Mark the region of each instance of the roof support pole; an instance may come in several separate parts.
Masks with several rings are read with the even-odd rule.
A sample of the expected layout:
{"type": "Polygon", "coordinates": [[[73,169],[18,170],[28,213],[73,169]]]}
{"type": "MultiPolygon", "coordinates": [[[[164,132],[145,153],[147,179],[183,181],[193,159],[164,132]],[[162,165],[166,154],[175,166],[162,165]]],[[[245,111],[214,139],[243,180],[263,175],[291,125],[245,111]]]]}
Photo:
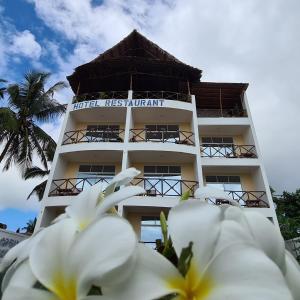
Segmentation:
{"type": "Polygon", "coordinates": [[[132,77],[132,73],[130,73],[130,90],[132,90],[132,84],[133,86],[132,77]]]}
{"type": "Polygon", "coordinates": [[[219,91],[219,95],[220,107],[221,117],[223,117],[223,113],[222,102],[222,91],[220,87],[219,91]]]}
{"type": "Polygon", "coordinates": [[[187,85],[188,95],[190,95],[190,84],[188,79],[187,81],[187,85]]]}
{"type": "Polygon", "coordinates": [[[76,93],[76,97],[77,96],[79,95],[80,87],[80,82],[79,82],[76,93]]]}

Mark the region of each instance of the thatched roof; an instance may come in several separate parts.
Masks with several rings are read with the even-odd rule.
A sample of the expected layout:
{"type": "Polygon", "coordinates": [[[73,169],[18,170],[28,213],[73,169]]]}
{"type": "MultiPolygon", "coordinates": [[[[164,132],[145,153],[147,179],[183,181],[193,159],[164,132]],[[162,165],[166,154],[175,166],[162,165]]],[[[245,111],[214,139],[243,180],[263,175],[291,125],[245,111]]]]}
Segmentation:
{"type": "MultiPolygon", "coordinates": [[[[114,76],[123,78],[119,81],[127,80],[129,73],[131,75],[138,74],[156,77],[159,76],[171,78],[172,80],[176,79],[182,81],[188,80],[192,82],[196,82],[200,80],[202,71],[198,69],[185,64],[146,38],[135,30],[117,44],[98,56],[89,63],[77,67],[72,75],[67,77],[75,94],[80,88],[80,92],[88,92],[89,87],[92,90],[96,89],[95,82],[101,85],[100,79],[105,79],[102,83],[105,87],[108,84],[104,82],[108,78],[117,82],[118,80],[114,80],[114,76]]],[[[116,90],[119,88],[116,86],[116,90]]]]}

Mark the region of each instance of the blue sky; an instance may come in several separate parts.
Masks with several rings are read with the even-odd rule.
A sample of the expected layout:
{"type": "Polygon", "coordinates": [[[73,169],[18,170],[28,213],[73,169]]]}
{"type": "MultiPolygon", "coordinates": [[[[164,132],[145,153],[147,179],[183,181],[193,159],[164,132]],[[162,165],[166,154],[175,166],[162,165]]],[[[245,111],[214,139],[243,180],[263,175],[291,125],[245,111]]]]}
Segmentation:
{"type": "MultiPolygon", "coordinates": [[[[52,72],[51,83],[63,80],[79,65],[87,62],[122,39],[135,28],[166,50],[181,60],[203,70],[203,81],[249,82],[248,98],[270,184],[280,193],[283,190],[293,191],[300,186],[298,171],[300,167],[299,153],[300,149],[299,132],[299,103],[300,87],[298,81],[300,77],[300,41],[299,37],[300,19],[300,2],[296,0],[286,2],[279,0],[246,0],[242,1],[224,0],[127,0],[0,0],[0,77],[12,82],[20,81],[24,73],[32,68],[52,72]]],[[[0,222],[6,222],[11,230],[22,226],[39,211],[40,206],[36,199],[26,200],[28,194],[40,180],[23,181],[17,168],[13,168],[8,172],[0,173],[0,222]]],[[[62,119],[40,125],[57,140],[62,119]]],[[[59,101],[66,103],[71,99],[72,93],[69,88],[56,95],[59,101]]]]}

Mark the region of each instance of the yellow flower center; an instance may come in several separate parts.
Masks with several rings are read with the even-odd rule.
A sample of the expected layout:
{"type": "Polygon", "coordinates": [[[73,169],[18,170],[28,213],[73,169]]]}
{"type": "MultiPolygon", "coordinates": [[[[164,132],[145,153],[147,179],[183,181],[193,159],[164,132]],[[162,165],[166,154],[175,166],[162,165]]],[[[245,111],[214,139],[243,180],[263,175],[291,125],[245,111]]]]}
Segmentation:
{"type": "Polygon", "coordinates": [[[54,277],[53,285],[50,289],[53,293],[57,295],[60,300],[77,300],[77,284],[75,279],[71,279],[67,280],[63,276],[59,275],[54,277]]]}
{"type": "Polygon", "coordinates": [[[213,288],[213,283],[211,279],[207,276],[202,277],[197,268],[195,264],[192,259],[190,267],[185,277],[178,277],[168,280],[168,284],[170,288],[174,290],[178,295],[177,300],[205,300],[212,290],[213,288]]]}

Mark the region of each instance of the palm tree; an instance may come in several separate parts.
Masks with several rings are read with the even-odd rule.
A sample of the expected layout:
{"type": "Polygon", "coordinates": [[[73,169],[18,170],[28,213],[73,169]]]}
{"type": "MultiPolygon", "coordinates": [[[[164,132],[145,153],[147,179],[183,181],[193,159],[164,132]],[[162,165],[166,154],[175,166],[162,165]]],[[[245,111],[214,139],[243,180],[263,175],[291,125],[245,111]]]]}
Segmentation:
{"type": "Polygon", "coordinates": [[[56,143],[39,125],[43,122],[49,121],[59,116],[65,112],[66,106],[60,103],[53,98],[54,92],[58,91],[66,86],[64,82],[59,82],[55,84],[47,90],[45,90],[45,85],[51,74],[32,71],[25,75],[24,80],[21,84],[14,84],[7,87],[6,91],[8,95],[8,106],[0,108],[0,143],[4,143],[4,147],[0,155],[0,163],[6,158],[3,170],[8,170],[13,162],[20,166],[22,169],[31,167],[33,154],[37,154],[46,170],[48,166],[49,155],[55,152],[56,143]]]}
{"type": "MultiPolygon", "coordinates": [[[[33,167],[26,169],[25,173],[24,174],[24,178],[25,180],[34,178],[39,177],[43,177],[49,174],[50,170],[46,169],[44,170],[36,166],[33,166],[33,167]]],[[[34,188],[28,196],[27,199],[28,199],[35,194],[36,194],[40,202],[42,200],[46,186],[47,182],[47,179],[45,180],[36,186],[34,188]]]]}
{"type": "MultiPolygon", "coordinates": [[[[4,95],[6,88],[5,87],[1,87],[0,90],[0,98],[3,98],[4,96],[4,95]]],[[[0,79],[1,84],[2,83],[5,83],[7,81],[3,79],[0,79]]]]}
{"type": "Polygon", "coordinates": [[[30,233],[30,234],[34,232],[34,230],[37,220],[35,217],[34,220],[29,220],[26,224],[26,226],[21,229],[26,230],[26,233],[30,233]]]}

